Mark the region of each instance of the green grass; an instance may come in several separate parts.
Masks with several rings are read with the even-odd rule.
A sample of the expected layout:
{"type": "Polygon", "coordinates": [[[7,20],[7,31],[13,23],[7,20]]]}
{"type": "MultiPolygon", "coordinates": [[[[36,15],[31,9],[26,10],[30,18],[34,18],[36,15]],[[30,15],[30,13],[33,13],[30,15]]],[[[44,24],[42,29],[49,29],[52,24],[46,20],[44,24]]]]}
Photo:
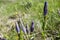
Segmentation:
{"type": "MultiPolygon", "coordinates": [[[[9,17],[15,15],[16,15],[16,12],[18,16],[18,14],[22,16],[21,17],[23,20],[25,26],[28,22],[29,27],[31,22],[33,19],[35,23],[35,31],[37,32],[41,32],[43,23],[43,12],[44,2],[47,1],[48,3],[48,10],[46,22],[46,27],[45,34],[48,35],[48,34],[51,35],[52,38],[56,38],[54,37],[59,36],[60,38],[60,28],[59,30],[60,26],[59,27],[60,23],[60,16],[58,12],[58,10],[60,7],[60,0],[19,0],[15,1],[17,0],[13,1],[12,0],[10,1],[7,0],[3,1],[5,0],[0,0],[0,32],[3,32],[2,33],[6,39],[9,40],[17,40],[17,36],[16,38],[17,34],[15,29],[11,30],[7,33],[7,31],[6,29],[9,29],[9,27],[5,25],[7,25],[11,26],[11,23],[9,23],[9,19],[10,21],[9,17]],[[58,32],[58,34],[57,35],[53,35],[54,32],[58,32]],[[49,33],[47,32],[49,29],[49,33]],[[4,32],[5,30],[6,32],[4,32]],[[3,30],[4,31],[2,31],[2,30],[3,30]]],[[[37,40],[38,37],[38,40],[41,36],[42,37],[39,33],[40,36],[35,38],[35,40],[37,40]]],[[[12,24],[14,24],[13,22],[12,24]]],[[[12,21],[12,20],[11,19],[11,21],[12,21]]],[[[15,28],[15,27],[14,26],[14,28],[15,28]]]]}

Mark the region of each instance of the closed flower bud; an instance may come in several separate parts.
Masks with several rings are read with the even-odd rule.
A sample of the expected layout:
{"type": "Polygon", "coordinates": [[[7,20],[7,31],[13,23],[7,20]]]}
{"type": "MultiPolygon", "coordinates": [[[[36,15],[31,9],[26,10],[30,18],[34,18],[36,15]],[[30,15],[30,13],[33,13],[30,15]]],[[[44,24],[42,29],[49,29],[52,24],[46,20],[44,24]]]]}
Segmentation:
{"type": "Polygon", "coordinates": [[[23,26],[23,23],[21,27],[24,33],[25,35],[26,33],[26,29],[24,25],[23,26]]]}
{"type": "Polygon", "coordinates": [[[16,21],[16,29],[17,33],[20,33],[20,29],[18,23],[16,21]]]}
{"type": "Polygon", "coordinates": [[[26,29],[21,19],[20,20],[20,27],[24,33],[25,35],[26,33],[26,29]]]}
{"type": "Polygon", "coordinates": [[[44,16],[46,16],[47,12],[47,2],[45,2],[44,5],[44,16]]]}
{"type": "Polygon", "coordinates": [[[44,18],[43,23],[43,27],[42,27],[44,31],[45,27],[46,18],[47,10],[47,2],[45,2],[44,5],[44,16],[43,14],[44,18]]]}
{"type": "Polygon", "coordinates": [[[30,32],[33,32],[34,30],[34,22],[32,21],[30,29],[30,32]]]}

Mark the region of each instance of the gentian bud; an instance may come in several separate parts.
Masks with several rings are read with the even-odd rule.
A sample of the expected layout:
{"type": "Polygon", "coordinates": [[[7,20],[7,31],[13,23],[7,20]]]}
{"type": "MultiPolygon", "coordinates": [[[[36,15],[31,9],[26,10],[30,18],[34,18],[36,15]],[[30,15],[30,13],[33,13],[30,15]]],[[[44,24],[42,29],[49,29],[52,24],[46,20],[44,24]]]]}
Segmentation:
{"type": "Polygon", "coordinates": [[[45,2],[44,5],[44,16],[46,16],[47,12],[47,2],[45,2]]]}
{"type": "Polygon", "coordinates": [[[26,33],[26,29],[21,19],[20,20],[20,27],[24,33],[25,35],[26,33]]]}
{"type": "Polygon", "coordinates": [[[44,16],[43,14],[44,18],[43,27],[42,27],[44,31],[45,27],[44,28],[46,20],[47,8],[47,2],[45,2],[44,5],[44,16]]]}
{"type": "Polygon", "coordinates": [[[30,29],[30,32],[33,32],[34,30],[34,22],[32,21],[30,29]]]}
{"type": "Polygon", "coordinates": [[[24,25],[21,26],[24,33],[26,34],[26,29],[24,25]]]}
{"type": "Polygon", "coordinates": [[[18,23],[16,21],[16,29],[17,33],[20,33],[20,29],[18,23]]]}

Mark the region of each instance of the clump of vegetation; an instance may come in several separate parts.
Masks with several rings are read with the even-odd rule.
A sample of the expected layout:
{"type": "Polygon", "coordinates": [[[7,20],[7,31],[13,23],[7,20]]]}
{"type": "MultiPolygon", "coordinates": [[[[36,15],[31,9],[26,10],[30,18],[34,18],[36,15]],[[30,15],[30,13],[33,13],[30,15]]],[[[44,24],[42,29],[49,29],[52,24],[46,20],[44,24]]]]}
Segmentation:
{"type": "Polygon", "coordinates": [[[1,35],[0,39],[3,40],[60,40],[60,28],[59,30],[60,24],[60,14],[59,16],[60,9],[59,5],[60,6],[59,4],[59,0],[0,0],[0,35],[1,33],[0,37],[1,35]],[[1,36],[2,34],[3,36],[4,37],[1,36]]]}

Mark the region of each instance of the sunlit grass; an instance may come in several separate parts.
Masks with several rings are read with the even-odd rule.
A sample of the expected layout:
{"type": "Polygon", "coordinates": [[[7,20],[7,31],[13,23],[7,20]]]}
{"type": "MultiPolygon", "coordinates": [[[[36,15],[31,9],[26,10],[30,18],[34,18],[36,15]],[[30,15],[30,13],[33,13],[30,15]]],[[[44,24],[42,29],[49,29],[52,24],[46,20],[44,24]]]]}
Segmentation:
{"type": "MultiPolygon", "coordinates": [[[[16,1],[16,0],[13,0],[13,1],[11,0],[11,1],[8,1],[7,0],[5,1],[5,0],[0,0],[0,29],[1,31],[0,32],[3,33],[4,37],[8,40],[17,40],[18,39],[17,34],[15,29],[14,22],[12,26],[13,26],[13,29],[9,30],[7,34],[7,30],[6,29],[9,29],[10,26],[11,26],[11,23],[9,18],[10,16],[15,16],[17,20],[19,17],[21,17],[24,23],[24,26],[26,26],[27,23],[28,23],[28,25],[30,27],[31,24],[30,24],[33,19],[35,23],[35,32],[37,32],[37,33],[40,32],[41,33],[42,30],[42,25],[43,25],[43,7],[44,7],[44,3],[46,1],[48,2],[48,12],[46,16],[47,16],[47,19],[46,19],[46,29],[45,29],[45,34],[50,36],[51,35],[51,37],[56,38],[54,37],[53,33],[58,32],[58,34],[54,36],[59,36],[60,37],[60,29],[59,28],[60,26],[59,25],[60,25],[59,21],[60,22],[60,15],[59,16],[58,9],[60,8],[60,0],[45,0],[45,1],[44,0],[18,0],[16,1]],[[48,30],[49,30],[49,33],[48,33],[48,30]],[[17,18],[16,15],[18,16],[17,18]],[[9,27],[7,25],[9,25],[9,27]],[[1,30],[4,30],[4,31],[1,30]],[[18,13],[16,14],[16,13],[18,13]],[[5,27],[7,27],[5,28],[5,27]],[[6,31],[4,32],[4,31],[6,31]],[[51,32],[53,32],[51,33],[51,32]],[[19,15],[19,16],[18,15],[19,15]],[[10,23],[9,22],[10,22],[10,23]],[[57,25],[56,25],[57,24],[57,25]]],[[[39,37],[35,37],[35,40],[38,38],[42,37],[41,34],[39,34],[40,36],[39,37]]],[[[12,20],[11,20],[12,21],[12,20]]],[[[38,36],[38,35],[37,36],[38,36]]]]}

